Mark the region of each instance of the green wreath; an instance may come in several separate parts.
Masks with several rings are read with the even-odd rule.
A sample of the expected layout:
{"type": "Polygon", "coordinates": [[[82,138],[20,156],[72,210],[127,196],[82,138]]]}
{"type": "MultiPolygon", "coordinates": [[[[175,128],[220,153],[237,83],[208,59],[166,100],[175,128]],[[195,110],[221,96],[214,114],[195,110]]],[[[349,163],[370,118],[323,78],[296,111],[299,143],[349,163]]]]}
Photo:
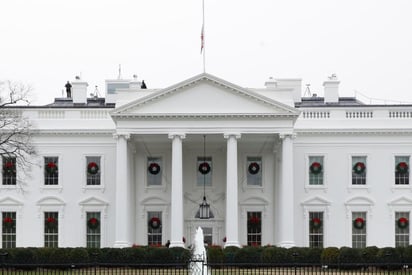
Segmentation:
{"type": "Polygon", "coordinates": [[[199,168],[198,169],[201,174],[205,175],[209,173],[211,169],[210,165],[206,162],[202,162],[199,166],[199,168]]]}
{"type": "Polygon", "coordinates": [[[4,163],[3,168],[3,173],[7,175],[14,175],[16,174],[16,170],[15,163],[11,161],[8,161],[4,163]]]}
{"type": "Polygon", "coordinates": [[[155,175],[157,175],[160,171],[161,169],[159,164],[154,162],[152,163],[150,163],[149,167],[148,165],[148,170],[150,174],[155,175]]]}
{"type": "Polygon", "coordinates": [[[399,162],[396,166],[396,172],[400,174],[406,174],[408,171],[408,164],[405,162],[399,162]]]}
{"type": "Polygon", "coordinates": [[[260,165],[256,162],[253,162],[249,164],[248,171],[251,175],[257,175],[255,174],[259,173],[260,169],[260,165]]]}
{"type": "Polygon", "coordinates": [[[359,174],[365,173],[364,172],[366,168],[365,164],[362,162],[357,162],[353,167],[353,169],[354,173],[359,174]]]}
{"type": "Polygon", "coordinates": [[[5,217],[3,220],[3,227],[7,229],[13,228],[14,224],[14,220],[10,217],[5,217]]]}
{"type": "Polygon", "coordinates": [[[409,223],[408,219],[404,217],[402,217],[397,220],[397,224],[400,229],[404,229],[408,227],[409,223]]]}
{"type": "Polygon", "coordinates": [[[318,162],[314,162],[310,165],[310,169],[311,173],[315,174],[316,175],[322,172],[322,165],[318,162]]]}
{"type": "Polygon", "coordinates": [[[54,229],[57,228],[58,224],[58,221],[54,218],[52,217],[48,217],[45,222],[46,228],[52,230],[50,229],[54,229]]]}
{"type": "Polygon", "coordinates": [[[94,175],[98,173],[99,169],[99,168],[98,164],[94,162],[90,162],[87,166],[87,172],[90,174],[94,175]]]}
{"type": "Polygon", "coordinates": [[[58,169],[57,165],[53,162],[48,162],[45,167],[45,169],[47,173],[48,174],[52,174],[56,173],[58,169]]]}
{"type": "Polygon", "coordinates": [[[354,228],[359,229],[363,229],[365,227],[365,223],[366,223],[364,219],[360,217],[356,218],[353,222],[353,224],[354,228]]]}
{"type": "Polygon", "coordinates": [[[322,221],[318,218],[313,218],[310,222],[310,224],[311,228],[316,229],[320,229],[322,225],[322,221]]]}
{"type": "Polygon", "coordinates": [[[98,228],[100,224],[99,220],[97,218],[93,217],[91,218],[87,221],[87,225],[90,229],[94,230],[98,228]]]}
{"type": "Polygon", "coordinates": [[[149,226],[153,229],[157,229],[161,226],[161,222],[159,218],[157,217],[152,217],[149,222],[149,226]]]}

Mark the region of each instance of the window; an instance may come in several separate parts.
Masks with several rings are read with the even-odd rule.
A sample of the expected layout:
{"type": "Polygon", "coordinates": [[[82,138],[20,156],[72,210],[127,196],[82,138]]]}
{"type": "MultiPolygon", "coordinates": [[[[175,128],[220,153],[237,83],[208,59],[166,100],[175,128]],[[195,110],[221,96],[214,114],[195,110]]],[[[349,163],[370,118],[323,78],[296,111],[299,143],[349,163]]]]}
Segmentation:
{"type": "Polygon", "coordinates": [[[396,156],[395,159],[395,184],[398,185],[408,185],[409,183],[409,156],[396,156]]]}
{"type": "Polygon", "coordinates": [[[213,229],[210,227],[202,227],[204,238],[204,243],[207,243],[209,246],[212,245],[213,241],[213,229]]]}
{"type": "Polygon", "coordinates": [[[260,157],[247,157],[247,185],[254,186],[262,186],[262,158],[260,157]]]}
{"type": "Polygon", "coordinates": [[[247,212],[247,242],[248,246],[261,246],[262,236],[262,229],[261,231],[262,225],[262,216],[261,212],[247,212]]]}
{"type": "Polygon", "coordinates": [[[101,183],[101,168],[100,157],[96,156],[88,156],[87,158],[86,156],[87,170],[87,185],[100,185],[101,183]]]}
{"type": "Polygon", "coordinates": [[[323,222],[323,212],[309,212],[309,247],[314,248],[323,248],[323,242],[324,238],[323,227],[324,229],[323,222]]]}
{"type": "Polygon", "coordinates": [[[365,185],[366,183],[366,157],[362,156],[356,156],[352,157],[352,185],[365,185]]]}
{"type": "Polygon", "coordinates": [[[8,248],[15,248],[16,246],[16,212],[3,212],[2,215],[2,247],[3,249],[8,248]]]}
{"type": "Polygon", "coordinates": [[[14,157],[3,157],[2,160],[3,164],[2,179],[2,184],[5,185],[16,185],[16,158],[14,157]]]}
{"type": "Polygon", "coordinates": [[[44,180],[45,180],[44,184],[47,185],[58,185],[58,157],[44,157],[44,180]]]}
{"type": "Polygon", "coordinates": [[[365,248],[366,246],[366,225],[367,227],[366,220],[366,212],[352,212],[352,248],[365,248]]]}
{"type": "Polygon", "coordinates": [[[309,159],[309,185],[323,185],[324,175],[323,163],[324,157],[322,156],[310,156],[309,159]]]}
{"type": "Polygon", "coordinates": [[[160,157],[148,157],[147,160],[147,185],[150,186],[158,186],[162,185],[162,172],[163,174],[162,158],[160,157]]]}
{"type": "Polygon", "coordinates": [[[409,227],[409,212],[396,212],[395,215],[395,246],[398,247],[405,247],[409,246],[409,234],[410,230],[409,227]]]}
{"type": "Polygon", "coordinates": [[[86,215],[86,226],[87,230],[86,243],[87,248],[100,248],[101,246],[101,237],[100,212],[87,212],[86,215]]]}
{"type": "Polygon", "coordinates": [[[44,246],[47,247],[54,248],[58,247],[58,212],[44,212],[44,246]]]}
{"type": "Polygon", "coordinates": [[[161,219],[162,213],[159,211],[151,211],[153,212],[148,212],[148,245],[153,246],[161,246],[162,244],[162,224],[161,219]]]}
{"type": "Polygon", "coordinates": [[[203,186],[203,185],[207,186],[211,186],[212,184],[212,157],[198,157],[197,160],[197,185],[199,186],[203,186]]]}

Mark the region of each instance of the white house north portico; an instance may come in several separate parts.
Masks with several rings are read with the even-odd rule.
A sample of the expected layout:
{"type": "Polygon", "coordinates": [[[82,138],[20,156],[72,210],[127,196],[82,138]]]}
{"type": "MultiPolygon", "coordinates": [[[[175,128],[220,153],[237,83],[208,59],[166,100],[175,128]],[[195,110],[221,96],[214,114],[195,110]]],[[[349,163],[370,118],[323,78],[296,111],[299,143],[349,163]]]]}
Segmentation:
{"type": "MultiPolygon", "coordinates": [[[[159,189],[148,187],[141,173],[125,170],[130,166],[126,165],[116,170],[127,175],[132,174],[131,182],[139,191],[138,185],[146,186],[142,195],[138,191],[133,199],[137,212],[149,206],[139,204],[139,197],[150,205],[154,202],[145,199],[144,194],[158,201],[162,200],[166,211],[162,215],[162,221],[170,220],[170,246],[185,246],[184,240],[194,231],[196,225],[202,225],[202,221],[197,221],[194,214],[201,200],[202,186],[196,183],[196,159],[201,157],[202,136],[207,136],[207,155],[211,160],[211,182],[208,182],[206,193],[208,198],[219,197],[218,201],[212,201],[211,206],[217,215],[213,219],[204,221],[211,230],[211,239],[220,244],[225,237],[225,246],[241,246],[245,241],[239,234],[239,229],[243,223],[247,223],[246,213],[241,214],[241,203],[248,193],[262,193],[261,185],[253,186],[253,192],[239,184],[239,166],[246,152],[243,148],[239,153],[238,144],[249,150],[248,154],[256,155],[266,149],[270,155],[272,166],[267,169],[274,171],[276,165],[275,156],[270,149],[276,146],[279,141],[283,143],[279,136],[293,133],[293,125],[299,114],[296,109],[234,85],[210,75],[203,74],[164,90],[160,90],[114,109],[111,114],[116,125],[116,131],[131,137],[129,143],[137,158],[159,155],[165,156],[162,162],[165,168],[170,165],[170,172],[166,170],[163,176],[164,186],[160,186],[161,193],[159,197],[159,189]],[[167,150],[157,153],[153,152],[163,147],[167,150]],[[169,165],[166,160],[169,153],[171,161],[169,165]],[[242,146],[242,137],[246,140],[242,146]]],[[[278,182],[276,177],[282,173],[282,180],[289,181],[285,188],[278,188],[279,192],[284,191],[290,198],[281,201],[293,212],[293,189],[288,188],[293,180],[292,164],[293,156],[287,156],[289,162],[285,168],[280,160],[281,173],[273,173],[268,179],[273,190],[278,182]]],[[[117,175],[116,200],[121,202],[115,205],[123,210],[130,198],[125,185],[127,178],[117,175]]],[[[272,191],[272,195],[264,200],[257,199],[252,208],[267,209],[263,212],[273,215],[276,201],[285,197],[272,191]],[[268,209],[268,201],[272,209],[268,209]]],[[[293,236],[286,235],[291,231],[280,228],[278,243],[287,246],[294,245],[293,236]]],[[[115,242],[118,246],[127,246],[135,242],[131,234],[129,242],[122,239],[127,229],[120,227],[115,242]]],[[[127,148],[124,139],[117,141],[118,165],[125,162],[128,153],[118,147],[127,148]]],[[[284,154],[294,154],[289,139],[285,149],[284,154]]],[[[274,242],[275,230],[270,237],[266,236],[268,242],[274,242]]],[[[126,215],[122,210],[118,210],[118,217],[126,215]]],[[[133,220],[129,213],[127,220],[133,220]]],[[[286,220],[291,216],[285,215],[286,220]]],[[[243,175],[240,180],[245,180],[243,175]]]]}
{"type": "Polygon", "coordinates": [[[28,118],[33,126],[33,143],[39,153],[31,161],[41,164],[32,167],[29,178],[20,168],[19,160],[13,157],[2,157],[2,184],[0,190],[0,209],[4,225],[1,233],[2,247],[128,247],[136,245],[187,247],[192,243],[195,230],[200,225],[209,244],[225,246],[261,246],[265,245],[326,247],[331,246],[405,246],[410,244],[409,220],[412,202],[409,168],[412,151],[412,107],[408,105],[367,105],[351,97],[339,97],[339,82],[334,75],[324,82],[325,96],[301,97],[301,79],[269,79],[263,88],[244,88],[209,74],[204,73],[164,89],[147,89],[137,80],[106,80],[106,98],[87,98],[87,83],[80,79],[72,82],[72,97],[58,98],[47,106],[7,107],[28,118]],[[214,214],[207,219],[198,218],[199,205],[205,200],[214,214]],[[51,221],[59,226],[50,226],[51,221]]]}

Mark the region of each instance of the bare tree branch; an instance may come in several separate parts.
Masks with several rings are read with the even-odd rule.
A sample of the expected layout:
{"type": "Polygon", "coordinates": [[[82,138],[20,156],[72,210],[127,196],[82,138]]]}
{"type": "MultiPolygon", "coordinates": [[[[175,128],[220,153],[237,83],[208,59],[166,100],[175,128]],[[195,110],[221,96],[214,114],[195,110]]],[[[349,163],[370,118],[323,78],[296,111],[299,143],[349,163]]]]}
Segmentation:
{"type": "Polygon", "coordinates": [[[28,119],[22,115],[22,111],[14,106],[23,104],[27,105],[30,103],[29,99],[29,95],[31,91],[31,86],[18,82],[7,81],[1,85],[0,83],[0,156],[5,157],[15,157],[18,164],[22,169],[25,174],[29,169],[32,164],[31,161],[31,156],[36,154],[35,148],[32,144],[32,128],[28,119]]]}

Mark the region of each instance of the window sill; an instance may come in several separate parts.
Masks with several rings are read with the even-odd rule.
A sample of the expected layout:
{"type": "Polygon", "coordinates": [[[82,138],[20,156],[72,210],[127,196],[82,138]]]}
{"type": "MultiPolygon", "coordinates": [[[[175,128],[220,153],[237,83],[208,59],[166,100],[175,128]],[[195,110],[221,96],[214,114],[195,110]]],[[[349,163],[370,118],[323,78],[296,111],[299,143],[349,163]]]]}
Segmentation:
{"type": "Polygon", "coordinates": [[[83,192],[85,192],[89,190],[97,191],[101,191],[103,193],[105,190],[105,186],[101,185],[84,185],[82,188],[83,192]]]}
{"type": "Polygon", "coordinates": [[[55,191],[62,192],[63,187],[60,185],[49,185],[45,186],[41,186],[40,189],[41,192],[48,191],[50,190],[55,191]]]}
{"type": "Polygon", "coordinates": [[[358,190],[365,190],[369,192],[370,192],[370,186],[366,185],[352,185],[348,186],[348,192],[350,192],[358,190]]]}
{"type": "Polygon", "coordinates": [[[328,186],[322,185],[305,185],[305,191],[308,192],[314,190],[321,190],[325,192],[326,193],[328,188],[326,187],[328,186]]]}
{"type": "Polygon", "coordinates": [[[145,192],[149,192],[151,190],[162,190],[164,193],[166,190],[166,185],[164,184],[160,185],[153,185],[147,186],[146,184],[145,188],[145,192]]]}
{"type": "Polygon", "coordinates": [[[412,189],[410,185],[392,185],[391,189],[393,193],[396,190],[408,190],[408,189],[412,191],[412,189]]]}

